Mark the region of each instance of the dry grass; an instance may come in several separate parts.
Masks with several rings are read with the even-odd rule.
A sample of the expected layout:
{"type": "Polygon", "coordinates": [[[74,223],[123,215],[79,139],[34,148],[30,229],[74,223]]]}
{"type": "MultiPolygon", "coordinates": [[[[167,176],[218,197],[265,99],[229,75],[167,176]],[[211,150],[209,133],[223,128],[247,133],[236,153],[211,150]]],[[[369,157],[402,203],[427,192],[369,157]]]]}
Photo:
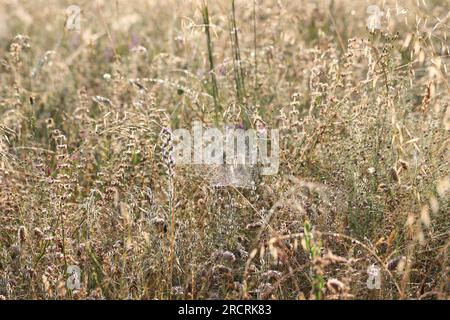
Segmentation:
{"type": "Polygon", "coordinates": [[[388,14],[381,31],[369,32],[366,28],[366,7],[379,1],[211,1],[77,0],[72,2],[2,0],[0,6],[0,299],[215,299],[449,299],[449,131],[450,127],[449,46],[450,9],[447,1],[404,1],[400,10],[392,0],[377,3],[388,14]],[[259,176],[251,188],[212,186],[206,167],[174,166],[167,155],[172,141],[165,128],[189,127],[194,119],[208,124],[243,123],[249,127],[262,120],[268,128],[280,129],[280,169],[277,176],[259,176]],[[81,35],[64,28],[66,6],[73,4],[81,6],[81,35]],[[67,266],[76,264],[82,269],[81,289],[73,291],[66,288],[67,266]],[[369,290],[366,285],[368,265],[381,267],[381,289],[369,290]]]}

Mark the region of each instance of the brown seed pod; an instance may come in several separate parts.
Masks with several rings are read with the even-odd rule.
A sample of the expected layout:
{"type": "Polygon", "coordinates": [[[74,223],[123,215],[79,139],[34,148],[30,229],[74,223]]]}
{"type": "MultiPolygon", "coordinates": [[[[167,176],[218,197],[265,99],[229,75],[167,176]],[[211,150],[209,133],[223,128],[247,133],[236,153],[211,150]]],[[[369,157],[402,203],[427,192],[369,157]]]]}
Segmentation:
{"type": "Polygon", "coordinates": [[[155,227],[159,233],[166,233],[167,231],[167,224],[164,219],[160,218],[154,218],[152,221],[152,223],[155,227]]]}
{"type": "Polygon", "coordinates": [[[333,294],[339,293],[344,291],[345,287],[344,283],[338,280],[333,278],[334,279],[329,279],[326,284],[327,287],[329,291],[333,294]]]}
{"type": "Polygon", "coordinates": [[[246,229],[246,230],[253,231],[260,229],[262,227],[262,223],[260,222],[255,222],[253,223],[247,224],[246,229]]]}
{"type": "Polygon", "coordinates": [[[399,256],[392,259],[386,264],[386,268],[391,271],[395,270],[398,266],[401,261],[406,257],[403,256],[399,256]]]}
{"type": "Polygon", "coordinates": [[[44,234],[40,228],[37,227],[33,229],[33,233],[37,240],[38,240],[42,239],[44,234]]]}
{"type": "Polygon", "coordinates": [[[21,226],[18,230],[18,238],[19,242],[21,245],[24,244],[27,239],[27,231],[25,227],[26,226],[21,226]]]}

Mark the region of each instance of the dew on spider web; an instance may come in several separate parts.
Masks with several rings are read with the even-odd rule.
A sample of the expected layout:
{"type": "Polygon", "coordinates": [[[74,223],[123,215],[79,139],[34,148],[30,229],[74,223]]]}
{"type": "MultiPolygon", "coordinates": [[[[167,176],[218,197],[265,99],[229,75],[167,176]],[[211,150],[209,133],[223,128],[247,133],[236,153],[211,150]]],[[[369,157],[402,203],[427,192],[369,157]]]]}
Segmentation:
{"type": "Polygon", "coordinates": [[[215,187],[229,187],[227,186],[250,188],[254,183],[254,166],[243,164],[225,164],[217,166],[213,169],[211,173],[210,184],[215,187]]]}

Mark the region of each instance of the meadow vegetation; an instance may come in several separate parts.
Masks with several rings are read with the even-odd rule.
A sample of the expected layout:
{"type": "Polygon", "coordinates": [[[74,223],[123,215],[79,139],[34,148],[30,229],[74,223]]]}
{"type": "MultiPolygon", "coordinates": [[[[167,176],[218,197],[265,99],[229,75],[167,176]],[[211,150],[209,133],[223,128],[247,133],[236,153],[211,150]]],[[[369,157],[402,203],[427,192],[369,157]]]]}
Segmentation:
{"type": "Polygon", "coordinates": [[[450,40],[450,2],[435,0],[374,1],[200,0],[72,0],[1,0],[0,5],[0,299],[449,299],[449,220],[450,40]],[[238,125],[280,130],[279,174],[263,176],[254,168],[251,186],[212,184],[209,166],[175,165],[169,155],[174,142],[171,130],[190,127],[195,120],[207,126],[238,125]],[[384,10],[380,30],[367,30],[367,6],[374,4],[384,10]],[[68,29],[66,9],[70,4],[81,7],[80,31],[68,29]],[[81,267],[81,287],[77,290],[67,289],[67,268],[73,264],[81,267]],[[380,289],[367,288],[369,265],[380,268],[380,289]]]}

